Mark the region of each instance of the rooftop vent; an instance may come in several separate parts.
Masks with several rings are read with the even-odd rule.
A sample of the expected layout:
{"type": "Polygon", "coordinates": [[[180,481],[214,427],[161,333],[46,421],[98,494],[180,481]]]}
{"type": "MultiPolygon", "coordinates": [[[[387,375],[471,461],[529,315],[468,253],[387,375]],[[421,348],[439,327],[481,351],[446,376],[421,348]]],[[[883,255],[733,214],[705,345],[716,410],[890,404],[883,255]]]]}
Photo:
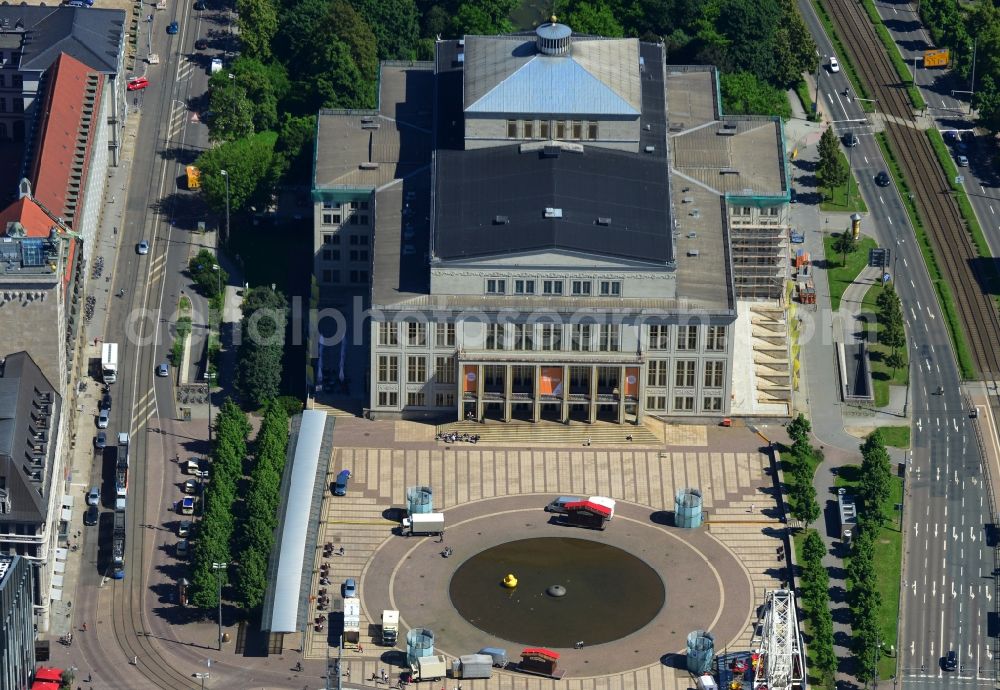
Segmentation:
{"type": "Polygon", "coordinates": [[[719,172],[720,175],[739,175],[740,173],[738,169],[732,168],[722,168],[719,172]]]}
{"type": "Polygon", "coordinates": [[[362,122],[361,127],[364,130],[376,130],[380,128],[380,124],[378,122],[371,121],[367,122],[362,122]]]}
{"type": "Polygon", "coordinates": [[[563,212],[561,208],[546,207],[544,210],[544,218],[563,218],[563,212]]]}
{"type": "Polygon", "coordinates": [[[597,220],[597,224],[601,226],[610,226],[612,219],[611,217],[599,217],[597,220]]]}
{"type": "Polygon", "coordinates": [[[379,168],[379,164],[375,162],[362,162],[359,167],[364,170],[375,170],[379,168]]]}
{"type": "Polygon", "coordinates": [[[647,153],[654,153],[655,151],[655,146],[649,145],[647,145],[643,150],[647,153]]]}
{"type": "Polygon", "coordinates": [[[687,252],[687,256],[692,257],[698,257],[700,253],[698,249],[692,249],[687,252]]]}
{"type": "Polygon", "coordinates": [[[567,25],[557,23],[557,18],[552,15],[550,23],[539,26],[536,30],[536,47],[540,53],[550,56],[567,56],[570,52],[572,31],[567,25]]]}
{"type": "Polygon", "coordinates": [[[505,225],[510,223],[509,217],[505,215],[496,215],[493,219],[493,225],[505,225]]]}

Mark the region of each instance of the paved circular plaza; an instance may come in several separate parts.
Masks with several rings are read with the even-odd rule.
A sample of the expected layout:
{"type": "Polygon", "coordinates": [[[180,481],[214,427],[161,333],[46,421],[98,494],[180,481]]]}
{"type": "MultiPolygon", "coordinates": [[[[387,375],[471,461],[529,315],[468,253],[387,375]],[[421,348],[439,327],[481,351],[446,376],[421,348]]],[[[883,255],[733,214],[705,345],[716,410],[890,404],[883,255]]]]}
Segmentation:
{"type": "MultiPolygon", "coordinates": [[[[659,574],[666,592],[665,602],[647,624],[623,637],[600,644],[588,645],[588,631],[584,625],[572,637],[585,643],[583,649],[556,648],[562,655],[560,666],[571,678],[618,673],[655,663],[666,654],[684,652],[687,633],[704,628],[713,631],[720,649],[745,631],[754,607],[753,588],[748,571],[730,551],[704,529],[686,530],[671,527],[665,514],[642,506],[619,501],[615,516],[604,532],[559,525],[543,508],[547,499],[538,495],[524,495],[477,501],[446,510],[447,531],[443,543],[436,538],[389,538],[378,548],[365,569],[361,587],[369,620],[376,620],[384,607],[401,611],[401,647],[409,627],[429,628],[434,631],[436,651],[453,656],[474,653],[484,647],[504,647],[515,661],[523,648],[542,644],[528,638],[505,640],[483,631],[461,616],[448,594],[454,572],[476,554],[504,543],[533,538],[573,538],[614,546],[645,562],[659,574]],[[453,551],[450,559],[441,556],[445,545],[453,551]]],[[[572,577],[572,563],[567,563],[566,577],[572,577]]]]}

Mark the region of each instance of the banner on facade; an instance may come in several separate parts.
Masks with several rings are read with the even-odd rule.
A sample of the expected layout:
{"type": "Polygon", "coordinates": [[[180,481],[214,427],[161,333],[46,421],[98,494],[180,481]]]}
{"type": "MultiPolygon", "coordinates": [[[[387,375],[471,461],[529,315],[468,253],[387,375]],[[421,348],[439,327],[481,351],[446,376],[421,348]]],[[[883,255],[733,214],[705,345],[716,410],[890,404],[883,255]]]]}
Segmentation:
{"type": "Polygon", "coordinates": [[[477,369],[476,365],[465,365],[463,373],[463,391],[469,393],[475,393],[477,390],[477,369]]]}
{"type": "Polygon", "coordinates": [[[563,389],[563,367],[541,367],[540,374],[539,390],[541,395],[554,396],[561,396],[563,389]]]}
{"type": "Polygon", "coordinates": [[[625,392],[625,397],[637,398],[639,392],[638,388],[639,372],[639,368],[633,367],[627,367],[625,373],[625,384],[624,388],[625,392]]]}

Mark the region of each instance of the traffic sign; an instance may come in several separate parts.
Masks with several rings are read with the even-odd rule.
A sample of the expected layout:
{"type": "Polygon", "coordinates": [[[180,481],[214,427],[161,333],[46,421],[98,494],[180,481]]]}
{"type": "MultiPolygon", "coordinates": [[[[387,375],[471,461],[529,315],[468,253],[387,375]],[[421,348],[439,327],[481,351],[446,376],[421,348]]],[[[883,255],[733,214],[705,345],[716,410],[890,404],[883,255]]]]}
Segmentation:
{"type": "Polygon", "coordinates": [[[883,284],[884,284],[888,283],[891,279],[890,275],[888,272],[884,272],[882,276],[882,280],[883,284]]]}

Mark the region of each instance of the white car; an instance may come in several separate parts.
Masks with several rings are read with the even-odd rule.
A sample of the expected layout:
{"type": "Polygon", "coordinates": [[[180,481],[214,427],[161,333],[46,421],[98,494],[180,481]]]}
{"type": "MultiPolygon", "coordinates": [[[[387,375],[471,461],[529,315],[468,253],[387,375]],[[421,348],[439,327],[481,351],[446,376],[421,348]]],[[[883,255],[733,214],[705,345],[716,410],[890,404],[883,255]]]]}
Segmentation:
{"type": "Polygon", "coordinates": [[[144,239],[138,243],[137,248],[137,253],[140,255],[145,255],[149,253],[150,246],[148,241],[144,239]]]}
{"type": "Polygon", "coordinates": [[[97,427],[100,429],[107,429],[109,424],[109,409],[101,409],[97,418],[97,427]]]}
{"type": "Polygon", "coordinates": [[[222,60],[219,58],[212,58],[210,65],[210,74],[213,74],[222,70],[223,64],[222,60]]]}
{"type": "Polygon", "coordinates": [[[831,73],[836,73],[840,71],[839,63],[836,57],[831,57],[829,61],[829,69],[831,73]]]}

